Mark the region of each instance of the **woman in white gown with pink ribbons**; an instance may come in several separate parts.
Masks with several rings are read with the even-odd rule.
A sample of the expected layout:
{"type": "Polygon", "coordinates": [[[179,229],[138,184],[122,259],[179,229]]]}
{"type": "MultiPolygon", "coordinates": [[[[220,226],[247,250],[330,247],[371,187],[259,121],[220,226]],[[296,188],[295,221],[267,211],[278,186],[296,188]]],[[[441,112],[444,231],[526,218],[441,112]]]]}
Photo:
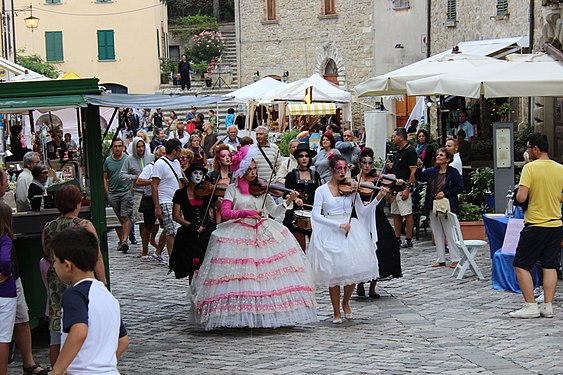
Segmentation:
{"type": "Polygon", "coordinates": [[[316,190],[312,214],[312,233],[308,255],[315,274],[316,283],[318,287],[328,287],[334,314],[333,323],[337,324],[342,322],[340,310],[340,286],[344,286],[344,293],[342,301],[342,307],[347,319],[352,319],[352,312],[349,302],[356,283],[368,280],[375,280],[379,276],[376,252],[377,246],[377,238],[375,209],[377,205],[387,193],[387,189],[382,186],[375,199],[366,207],[359,196],[353,199],[357,192],[347,195],[340,195],[339,190],[339,184],[346,178],[347,166],[346,160],[341,155],[335,155],[330,158],[329,163],[333,178],[316,190]],[[350,219],[354,207],[357,217],[350,219]]]}
{"type": "Polygon", "coordinates": [[[246,146],[233,156],[231,168],[235,182],[228,187],[224,197],[221,212],[223,221],[212,234],[203,263],[195,276],[191,287],[192,311],[196,324],[206,330],[224,327],[272,328],[317,322],[314,283],[310,266],[297,241],[287,228],[280,223],[268,218],[268,214],[275,217],[283,214],[297,196],[297,192],[292,192],[284,203],[277,205],[269,194],[256,197],[250,194],[249,183],[257,177],[252,151],[246,146]]]}

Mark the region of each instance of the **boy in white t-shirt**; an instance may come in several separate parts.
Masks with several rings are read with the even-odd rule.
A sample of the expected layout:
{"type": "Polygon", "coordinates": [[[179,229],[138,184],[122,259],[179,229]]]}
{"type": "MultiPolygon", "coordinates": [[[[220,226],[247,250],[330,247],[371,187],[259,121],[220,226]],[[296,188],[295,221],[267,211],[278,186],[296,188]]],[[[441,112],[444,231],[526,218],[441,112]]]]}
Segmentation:
{"type": "Polygon", "coordinates": [[[98,256],[98,241],[96,235],[83,226],[78,226],[65,229],[56,235],[50,242],[55,254],[54,269],[61,280],[72,282],[72,287],[64,292],[62,300],[62,348],[53,369],[49,374],[88,375],[118,375],[117,364],[117,359],[128,347],[129,341],[126,330],[120,318],[119,304],[103,284],[95,279],[94,270],[98,256]]]}

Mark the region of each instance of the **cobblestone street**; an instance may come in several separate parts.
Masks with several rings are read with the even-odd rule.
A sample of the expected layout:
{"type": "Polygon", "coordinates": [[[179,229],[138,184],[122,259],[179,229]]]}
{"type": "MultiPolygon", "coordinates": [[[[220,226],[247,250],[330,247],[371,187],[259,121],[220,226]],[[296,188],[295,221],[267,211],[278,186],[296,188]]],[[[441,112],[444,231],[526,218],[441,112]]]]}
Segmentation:
{"type": "MultiPolygon", "coordinates": [[[[141,245],[133,246],[127,255],[115,251],[115,234],[110,234],[110,268],[113,293],[121,303],[121,311],[132,343],[118,365],[122,374],[400,374],[410,373],[471,374],[559,374],[563,372],[563,310],[557,302],[554,319],[515,320],[505,314],[521,305],[522,296],[512,293],[492,290],[490,277],[491,265],[488,247],[480,252],[477,261],[487,279],[480,282],[469,270],[463,280],[452,279],[450,268],[430,268],[435,254],[429,235],[416,242],[414,248],[402,250],[403,278],[381,282],[378,288],[381,298],[376,300],[354,296],[351,305],[354,312],[353,320],[337,325],[331,324],[332,311],[327,290],[317,290],[318,311],[321,321],[315,325],[278,329],[230,329],[208,332],[196,331],[190,320],[187,293],[187,280],[177,280],[157,261],[142,262],[135,257],[141,245]]],[[[36,344],[34,348],[38,362],[47,363],[48,347],[36,344]]],[[[557,295],[563,295],[563,289],[560,284],[557,295]]]]}

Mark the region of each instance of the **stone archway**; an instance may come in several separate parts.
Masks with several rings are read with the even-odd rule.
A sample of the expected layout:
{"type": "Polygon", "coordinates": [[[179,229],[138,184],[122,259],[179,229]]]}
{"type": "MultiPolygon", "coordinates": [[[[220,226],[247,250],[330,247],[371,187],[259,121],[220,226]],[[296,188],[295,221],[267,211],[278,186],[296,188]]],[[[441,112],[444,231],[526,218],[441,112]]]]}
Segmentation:
{"type": "Polygon", "coordinates": [[[339,51],[333,42],[327,42],[320,46],[318,50],[317,55],[314,71],[322,76],[326,75],[325,74],[325,70],[327,66],[332,60],[336,66],[337,74],[336,78],[339,86],[345,88],[346,84],[346,71],[344,67],[343,59],[339,51]]]}

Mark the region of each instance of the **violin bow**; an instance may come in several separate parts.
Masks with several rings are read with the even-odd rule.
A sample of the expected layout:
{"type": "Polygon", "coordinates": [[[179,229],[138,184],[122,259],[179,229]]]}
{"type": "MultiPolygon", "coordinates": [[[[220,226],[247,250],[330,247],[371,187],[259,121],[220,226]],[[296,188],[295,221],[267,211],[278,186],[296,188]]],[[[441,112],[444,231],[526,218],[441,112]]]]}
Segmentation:
{"type": "MultiPolygon", "coordinates": [[[[358,183],[356,189],[353,199],[352,204],[352,209],[349,217],[348,224],[351,224],[352,214],[358,194],[359,189],[360,185],[361,177],[362,179],[363,170],[360,170],[360,174],[358,179],[358,183]]],[[[346,235],[347,238],[349,232],[347,232],[346,235]]]]}
{"type": "Polygon", "coordinates": [[[213,190],[206,209],[202,220],[202,226],[206,219],[209,212],[215,191],[221,176],[220,173],[222,172],[219,172],[219,176],[217,177],[213,187],[213,190]]]}
{"type": "Polygon", "coordinates": [[[264,197],[261,209],[263,211],[265,206],[266,198],[267,200],[267,195],[270,189],[271,184],[273,180],[273,178],[275,171],[274,169],[277,163],[277,162],[280,152],[278,148],[274,161],[273,166],[266,190],[264,194],[264,197]]]}
{"type": "MultiPolygon", "coordinates": [[[[382,176],[386,173],[384,173],[386,169],[386,163],[384,163],[382,170],[381,170],[377,180],[376,180],[375,184],[376,188],[381,181],[382,179],[382,176]]],[[[374,195],[376,190],[374,189],[372,193],[370,199],[370,203],[372,199],[373,201],[373,195],[374,195]]]]}

